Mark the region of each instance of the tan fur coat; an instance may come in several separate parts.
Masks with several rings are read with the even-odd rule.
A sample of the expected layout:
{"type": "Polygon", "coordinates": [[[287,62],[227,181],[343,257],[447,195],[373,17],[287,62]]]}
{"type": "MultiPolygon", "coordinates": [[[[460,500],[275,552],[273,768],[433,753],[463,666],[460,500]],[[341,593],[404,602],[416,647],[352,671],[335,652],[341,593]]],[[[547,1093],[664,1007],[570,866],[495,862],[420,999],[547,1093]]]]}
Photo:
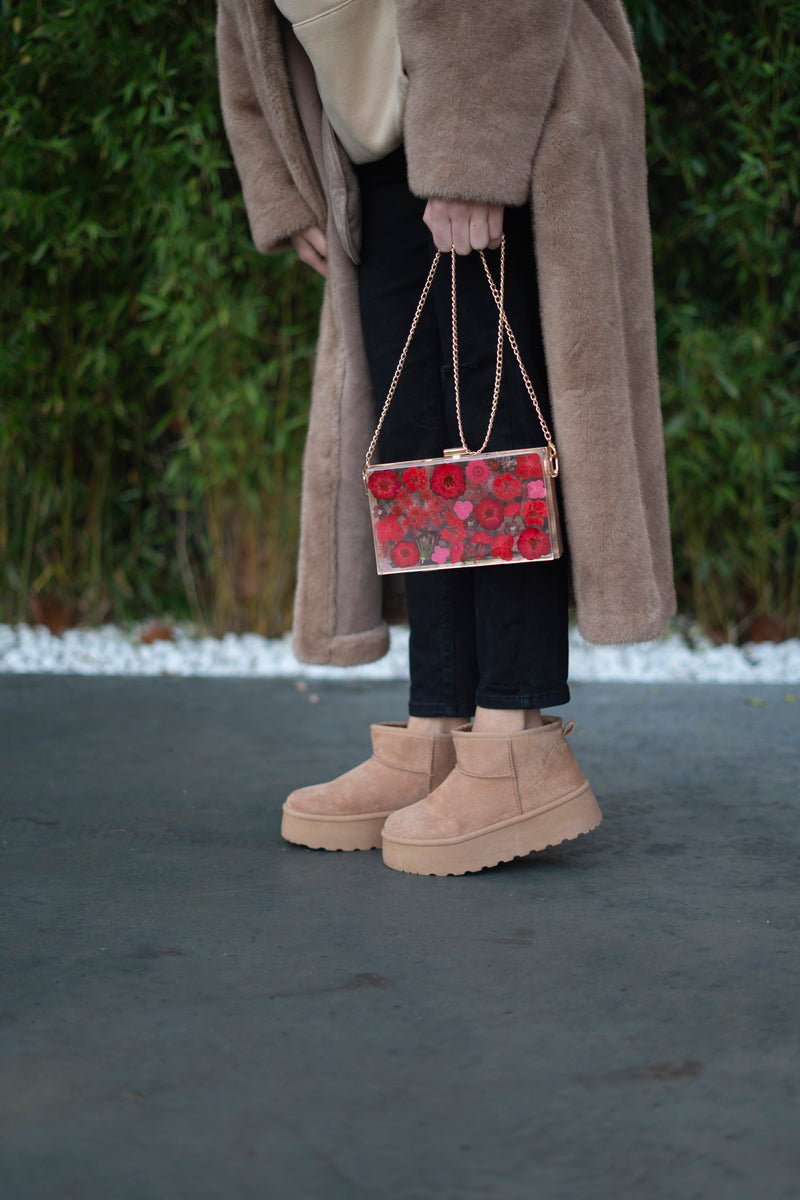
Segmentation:
{"type": "MultiPolygon", "coordinates": [[[[663,442],[657,375],[641,78],[630,30],[618,0],[397,0],[398,34],[409,83],[404,135],[410,186],[415,195],[517,205],[531,200],[546,355],[579,628],[589,641],[614,644],[657,637],[674,608],[663,442]]],[[[294,625],[295,651],[304,661],[348,665],[377,659],[388,647],[380,578],[376,574],[361,467],[373,426],[373,401],[363,349],[357,298],[359,220],[357,184],[320,105],[309,61],[270,0],[224,0],[219,4],[218,51],[223,117],[242,185],[254,240],[263,252],[286,248],[291,234],[316,223],[328,232],[329,275],[323,305],[304,467],[301,541],[294,625]]]]}

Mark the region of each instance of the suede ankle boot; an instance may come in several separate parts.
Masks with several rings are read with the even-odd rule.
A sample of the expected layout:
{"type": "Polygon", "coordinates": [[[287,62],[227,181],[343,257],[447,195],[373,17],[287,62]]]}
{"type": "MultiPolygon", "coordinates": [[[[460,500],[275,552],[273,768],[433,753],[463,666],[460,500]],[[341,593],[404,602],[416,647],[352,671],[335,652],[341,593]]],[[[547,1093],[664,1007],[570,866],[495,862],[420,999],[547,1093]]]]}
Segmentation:
{"type": "Polygon", "coordinates": [[[386,819],[395,811],[418,801],[443,782],[456,763],[452,734],[428,735],[408,732],[405,723],[371,724],[373,757],[330,782],[293,791],[284,804],[281,834],[287,840],[307,847],[331,850],[364,850],[381,847],[381,830],[386,819]]]}
{"type": "Polygon", "coordinates": [[[560,718],[544,717],[542,726],[507,735],[472,733],[469,725],[453,732],[457,766],[441,785],[427,797],[388,818],[382,835],[384,863],[394,869],[417,874],[456,875],[479,870],[579,836],[597,826],[603,817],[594,796],[565,738],[573,729],[572,721],[564,730],[560,718]]]}

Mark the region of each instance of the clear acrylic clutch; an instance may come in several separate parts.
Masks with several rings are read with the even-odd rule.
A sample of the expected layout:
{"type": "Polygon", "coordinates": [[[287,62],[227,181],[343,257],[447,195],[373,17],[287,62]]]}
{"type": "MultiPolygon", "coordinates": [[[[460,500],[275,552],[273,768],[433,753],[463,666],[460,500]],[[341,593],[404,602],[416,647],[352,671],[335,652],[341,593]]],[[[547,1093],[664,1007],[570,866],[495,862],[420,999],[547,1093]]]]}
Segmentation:
{"type": "Polygon", "coordinates": [[[556,559],[563,552],[553,480],[546,447],[487,454],[452,454],[442,458],[380,465],[366,472],[378,574],[556,559]]]}
{"type": "Polygon", "coordinates": [[[363,473],[369,504],[378,574],[553,560],[562,554],[563,548],[554,482],[559,470],[557,452],[506,317],[503,304],[505,256],[502,244],[499,290],[480,251],[483,266],[499,312],[496,372],[491,416],[482,447],[474,453],[467,448],[461,418],[455,280],[455,254],[451,251],[453,362],[457,418],[462,445],[439,458],[370,465],[404,362],[441,255],[436,253],[367,455],[363,473]],[[504,334],[508,338],[541,425],[546,446],[486,453],[499,399],[504,334]]]}

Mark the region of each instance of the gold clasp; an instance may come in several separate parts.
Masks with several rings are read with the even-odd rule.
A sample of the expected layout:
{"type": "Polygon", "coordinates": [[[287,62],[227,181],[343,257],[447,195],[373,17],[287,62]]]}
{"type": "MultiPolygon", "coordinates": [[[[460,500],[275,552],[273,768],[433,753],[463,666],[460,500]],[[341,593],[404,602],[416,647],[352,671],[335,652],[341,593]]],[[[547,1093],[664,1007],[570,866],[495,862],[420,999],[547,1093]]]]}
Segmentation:
{"type": "Polygon", "coordinates": [[[559,473],[559,461],[557,452],[555,446],[552,442],[548,442],[547,448],[549,467],[549,471],[551,478],[556,478],[559,473]]]}

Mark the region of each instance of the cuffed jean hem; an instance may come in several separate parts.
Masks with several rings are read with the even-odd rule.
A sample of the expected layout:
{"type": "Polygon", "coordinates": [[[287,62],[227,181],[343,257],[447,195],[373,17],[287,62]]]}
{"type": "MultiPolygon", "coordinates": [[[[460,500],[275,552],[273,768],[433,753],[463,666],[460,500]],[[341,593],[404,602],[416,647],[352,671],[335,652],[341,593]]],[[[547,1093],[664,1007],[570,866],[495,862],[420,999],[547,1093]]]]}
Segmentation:
{"type": "Polygon", "coordinates": [[[477,706],[489,709],[502,709],[513,710],[538,709],[567,704],[570,700],[570,693],[568,687],[545,691],[508,694],[477,691],[475,702],[477,706]]]}
{"type": "Polygon", "coordinates": [[[420,702],[410,701],[408,708],[409,715],[416,717],[461,717],[470,718],[474,715],[475,703],[474,699],[461,706],[452,703],[440,704],[433,702],[420,702]]]}

